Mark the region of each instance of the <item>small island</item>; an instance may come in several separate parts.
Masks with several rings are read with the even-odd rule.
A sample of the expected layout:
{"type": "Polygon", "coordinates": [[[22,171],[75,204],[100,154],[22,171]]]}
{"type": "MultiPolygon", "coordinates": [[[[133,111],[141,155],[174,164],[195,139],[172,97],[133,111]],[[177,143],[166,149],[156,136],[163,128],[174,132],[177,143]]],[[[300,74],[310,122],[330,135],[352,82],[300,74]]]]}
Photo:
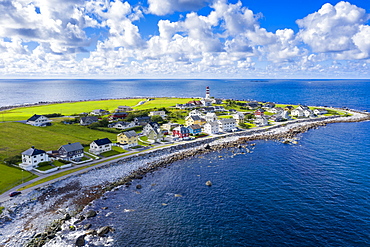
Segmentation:
{"type": "MultiPolygon", "coordinates": [[[[0,204],[2,212],[0,219],[8,219],[14,216],[12,212],[21,212],[19,217],[34,218],[43,213],[46,222],[35,227],[26,226],[36,233],[48,226],[52,236],[59,231],[50,230],[50,224],[57,224],[60,228],[71,216],[78,217],[88,203],[103,196],[107,192],[118,186],[130,186],[133,180],[141,179],[148,173],[167,166],[175,161],[226,148],[239,147],[241,154],[247,155],[252,152],[246,147],[254,145],[252,141],[273,139],[288,144],[297,144],[295,136],[312,128],[336,122],[348,122],[370,120],[370,114],[348,109],[282,104],[277,103],[213,98],[210,94],[210,88],[206,87],[205,98],[139,98],[49,103],[45,102],[1,111],[2,126],[6,134],[0,137],[4,147],[0,151],[2,178],[0,204]],[[47,195],[48,203],[53,202],[53,210],[42,210],[47,195]],[[11,189],[24,192],[10,198],[5,192],[11,189]],[[109,174],[96,180],[97,174],[103,169],[109,174]],[[38,201],[31,206],[32,199],[38,201]]],[[[40,238],[32,238],[35,247],[39,244],[40,238]]],[[[32,234],[25,230],[21,233],[28,237],[32,234]]],[[[49,239],[51,235],[45,235],[43,239],[49,239]]]]}

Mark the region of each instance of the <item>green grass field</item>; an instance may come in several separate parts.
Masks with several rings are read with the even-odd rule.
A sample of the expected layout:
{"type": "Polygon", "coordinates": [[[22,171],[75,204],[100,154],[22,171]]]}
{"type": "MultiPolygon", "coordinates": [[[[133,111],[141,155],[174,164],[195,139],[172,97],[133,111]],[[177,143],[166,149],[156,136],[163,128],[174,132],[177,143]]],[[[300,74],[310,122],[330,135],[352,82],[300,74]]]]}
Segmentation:
{"type": "Polygon", "coordinates": [[[82,144],[90,144],[90,142],[99,138],[108,138],[112,141],[116,141],[116,134],[91,129],[77,125],[69,125],[57,124],[47,127],[36,127],[20,123],[12,122],[0,123],[0,128],[2,133],[0,136],[0,160],[13,156],[18,155],[32,146],[35,146],[35,148],[47,151],[52,150],[56,150],[61,146],[70,143],[79,142],[82,144]]]}
{"type": "Polygon", "coordinates": [[[193,100],[195,99],[189,98],[156,98],[153,100],[149,101],[142,105],[136,107],[133,109],[141,110],[157,108],[168,107],[174,106],[177,104],[183,104],[193,100]]]}
{"type": "Polygon", "coordinates": [[[26,107],[18,108],[6,111],[0,112],[0,121],[13,121],[26,120],[35,114],[42,115],[46,114],[59,113],[66,116],[71,115],[78,114],[84,112],[90,112],[96,109],[102,109],[112,111],[121,105],[131,106],[132,107],[143,99],[121,99],[119,100],[112,100],[92,101],[88,101],[68,103],[56,104],[45,105],[26,107]]]}
{"type": "Polygon", "coordinates": [[[48,114],[59,113],[66,116],[78,114],[84,112],[90,112],[96,109],[102,109],[107,110],[111,112],[115,110],[118,106],[123,105],[130,106],[137,110],[141,110],[155,108],[168,107],[173,106],[179,103],[186,103],[193,99],[189,98],[185,99],[171,98],[156,98],[153,100],[145,103],[145,104],[135,107],[134,106],[144,99],[126,99],[112,100],[92,101],[88,101],[67,103],[44,105],[27,107],[23,107],[5,111],[0,111],[0,121],[13,121],[26,120],[35,114],[41,115],[48,114]]]}
{"type": "Polygon", "coordinates": [[[10,167],[2,164],[0,164],[0,194],[24,182],[28,181],[37,177],[37,176],[32,174],[32,173],[25,171],[22,172],[22,170],[17,168],[10,167]]]}

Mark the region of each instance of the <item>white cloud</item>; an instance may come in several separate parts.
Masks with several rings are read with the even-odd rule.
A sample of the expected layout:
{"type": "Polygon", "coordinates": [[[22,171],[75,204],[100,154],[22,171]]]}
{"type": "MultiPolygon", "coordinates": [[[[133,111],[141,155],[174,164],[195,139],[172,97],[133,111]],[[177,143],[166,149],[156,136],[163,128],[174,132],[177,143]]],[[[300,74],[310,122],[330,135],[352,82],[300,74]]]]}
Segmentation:
{"type": "Polygon", "coordinates": [[[370,63],[370,27],[366,24],[369,18],[365,10],[346,2],[340,2],[335,5],[325,4],[317,11],[296,22],[301,30],[297,33],[288,28],[270,32],[260,25],[261,14],[257,14],[243,5],[240,1],[232,4],[225,0],[149,0],[149,9],[145,10],[140,4],[134,7],[124,0],[107,1],[103,0],[2,0],[0,4],[0,74],[79,75],[144,76],[223,76],[275,76],[281,74],[291,76],[295,74],[312,74],[333,73],[337,70],[347,74],[351,70],[361,71],[365,75],[370,63]],[[149,38],[144,39],[139,28],[140,21],[147,18],[147,14],[164,15],[176,11],[183,12],[178,20],[167,20],[164,16],[157,24],[157,28],[149,38]],[[187,11],[200,9],[208,3],[210,10],[206,15],[187,11]],[[76,55],[86,51],[89,56],[77,59],[76,55]]]}
{"type": "Polygon", "coordinates": [[[351,38],[359,31],[359,27],[365,23],[368,19],[368,14],[366,14],[365,10],[349,3],[341,1],[334,6],[328,3],[323,5],[320,10],[300,20],[297,20],[297,23],[301,29],[298,35],[304,43],[308,44],[312,48],[313,52],[338,52],[347,51],[355,48],[351,38]]]}
{"type": "Polygon", "coordinates": [[[148,7],[148,12],[156,15],[162,16],[163,15],[170,14],[176,11],[185,11],[196,10],[204,6],[208,2],[210,2],[210,0],[148,0],[149,8],[148,7]]]}

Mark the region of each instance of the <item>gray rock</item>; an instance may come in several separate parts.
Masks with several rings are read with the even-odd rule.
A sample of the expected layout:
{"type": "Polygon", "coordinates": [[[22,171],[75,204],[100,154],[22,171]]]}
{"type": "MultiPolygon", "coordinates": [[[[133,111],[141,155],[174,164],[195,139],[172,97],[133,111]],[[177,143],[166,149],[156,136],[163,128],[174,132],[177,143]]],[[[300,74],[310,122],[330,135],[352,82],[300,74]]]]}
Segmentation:
{"type": "Polygon", "coordinates": [[[87,218],[95,217],[97,215],[96,211],[92,210],[89,210],[85,215],[86,219],[87,218]]]}
{"type": "Polygon", "coordinates": [[[89,224],[85,224],[83,228],[85,230],[87,230],[91,228],[92,224],[88,223],[89,224]]]}
{"type": "Polygon", "coordinates": [[[83,235],[79,236],[76,240],[75,245],[78,246],[84,246],[85,244],[85,238],[84,240],[85,236],[86,235],[83,235]]]}
{"type": "Polygon", "coordinates": [[[98,228],[97,235],[101,237],[102,237],[104,236],[111,231],[114,231],[112,230],[114,229],[109,226],[103,226],[105,227],[101,227],[99,230],[98,228]]]}

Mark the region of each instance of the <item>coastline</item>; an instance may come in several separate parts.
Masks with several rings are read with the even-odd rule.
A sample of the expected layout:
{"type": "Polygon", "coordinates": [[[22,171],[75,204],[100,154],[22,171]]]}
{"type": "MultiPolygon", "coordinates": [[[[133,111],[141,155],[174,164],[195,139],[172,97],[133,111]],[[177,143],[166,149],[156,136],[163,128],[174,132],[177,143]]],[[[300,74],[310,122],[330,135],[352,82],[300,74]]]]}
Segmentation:
{"type": "MultiPolygon", "coordinates": [[[[36,189],[24,196],[10,200],[2,204],[6,209],[0,219],[1,228],[0,243],[9,246],[28,243],[31,239],[40,239],[38,232],[44,232],[46,227],[50,225],[52,221],[58,219],[62,230],[67,225],[74,224],[84,213],[83,208],[94,200],[103,197],[105,192],[113,189],[118,186],[129,186],[130,181],[134,179],[141,179],[148,173],[167,166],[173,162],[201,154],[239,145],[245,145],[246,142],[263,139],[270,140],[279,140],[285,138],[291,138],[310,129],[325,125],[329,123],[366,121],[370,119],[370,114],[349,110],[348,112],[354,115],[347,117],[327,117],[311,119],[297,120],[270,127],[250,130],[187,142],[155,150],[151,150],[144,154],[139,154],[124,158],[106,165],[62,180],[41,188],[36,189]],[[108,175],[110,179],[100,180],[104,176],[108,175]],[[71,219],[65,215],[77,216],[71,219]],[[37,219],[42,214],[43,219],[37,219]],[[16,205],[12,205],[15,201],[16,205]]],[[[53,233],[57,240],[59,234],[53,233]]],[[[48,234],[44,238],[50,238],[48,234]]]]}

